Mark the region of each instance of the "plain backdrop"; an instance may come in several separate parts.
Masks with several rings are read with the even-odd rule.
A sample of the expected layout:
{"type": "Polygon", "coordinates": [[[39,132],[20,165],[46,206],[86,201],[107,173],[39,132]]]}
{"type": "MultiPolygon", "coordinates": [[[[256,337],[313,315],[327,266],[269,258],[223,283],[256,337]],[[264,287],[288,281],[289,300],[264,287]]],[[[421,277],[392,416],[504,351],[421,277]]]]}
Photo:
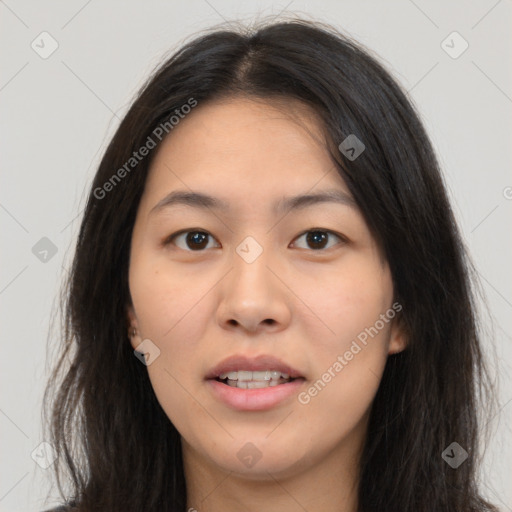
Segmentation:
{"type": "Polygon", "coordinates": [[[512,435],[511,337],[512,331],[511,238],[512,188],[511,164],[512,62],[512,0],[444,1],[409,0],[377,1],[252,1],[220,0],[156,1],[112,0],[30,1],[0,0],[0,72],[1,166],[0,213],[2,258],[0,268],[0,297],[2,320],[2,355],[0,359],[0,418],[1,444],[0,511],[39,511],[54,503],[44,501],[49,487],[49,472],[34,462],[43,440],[41,426],[41,398],[51,362],[46,353],[48,330],[60,283],[70,264],[71,248],[78,231],[87,190],[106,145],[140,85],[163,57],[200,30],[227,20],[249,21],[280,12],[327,21],[367,46],[407,90],[419,110],[439,157],[457,218],[480,275],[492,319],[487,324],[495,333],[485,339],[485,352],[493,359],[492,372],[500,377],[499,412],[491,421],[494,433],[486,456],[482,484],[485,494],[504,510],[512,510],[512,435]]]}

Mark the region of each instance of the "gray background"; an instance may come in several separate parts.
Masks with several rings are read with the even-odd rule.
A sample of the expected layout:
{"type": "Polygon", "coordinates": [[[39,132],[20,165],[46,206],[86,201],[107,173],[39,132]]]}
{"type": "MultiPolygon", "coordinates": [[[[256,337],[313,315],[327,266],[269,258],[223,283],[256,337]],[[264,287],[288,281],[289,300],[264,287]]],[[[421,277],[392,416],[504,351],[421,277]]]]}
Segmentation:
{"type": "Polygon", "coordinates": [[[61,279],[70,263],[71,246],[77,234],[87,188],[106,145],[139,86],[163,57],[203,28],[228,20],[248,20],[272,14],[302,15],[330,22],[371,49],[407,90],[420,111],[439,156],[458,220],[480,275],[489,307],[488,332],[485,348],[500,385],[500,412],[492,419],[493,435],[486,457],[482,483],[486,494],[504,510],[512,510],[512,435],[511,336],[512,332],[511,239],[512,186],[511,165],[512,59],[511,42],[512,0],[484,0],[475,2],[410,0],[378,1],[280,1],[190,0],[186,2],[73,0],[69,2],[0,0],[0,97],[2,185],[0,195],[1,244],[0,289],[3,352],[0,361],[0,417],[1,441],[0,510],[19,511],[40,510],[53,502],[44,503],[50,470],[43,470],[30,455],[43,440],[40,419],[42,393],[51,360],[46,355],[47,334],[61,279]],[[49,36],[39,36],[46,30],[58,44],[57,50],[45,59],[39,54],[52,48],[49,36]],[[448,36],[456,30],[470,46],[455,59],[464,42],[448,36]],[[44,254],[44,236],[50,240],[58,252],[44,254]]]}

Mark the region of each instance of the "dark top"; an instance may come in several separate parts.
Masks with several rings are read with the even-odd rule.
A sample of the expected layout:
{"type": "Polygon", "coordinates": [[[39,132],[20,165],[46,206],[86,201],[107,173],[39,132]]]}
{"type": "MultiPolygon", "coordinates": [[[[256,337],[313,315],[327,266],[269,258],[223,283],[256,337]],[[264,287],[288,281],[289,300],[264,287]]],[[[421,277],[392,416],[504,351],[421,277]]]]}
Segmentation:
{"type": "Polygon", "coordinates": [[[75,501],[71,503],[66,505],[62,505],[55,508],[44,511],[42,512],[68,512],[77,511],[76,505],[75,501]]]}

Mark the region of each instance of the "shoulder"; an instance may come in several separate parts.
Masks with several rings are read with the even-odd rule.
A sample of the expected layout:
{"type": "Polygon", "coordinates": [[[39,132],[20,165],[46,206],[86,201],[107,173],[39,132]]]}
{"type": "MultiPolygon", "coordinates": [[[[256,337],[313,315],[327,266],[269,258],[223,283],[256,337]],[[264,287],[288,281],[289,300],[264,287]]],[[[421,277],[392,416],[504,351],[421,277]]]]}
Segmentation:
{"type": "Polygon", "coordinates": [[[80,510],[79,509],[74,502],[69,504],[59,506],[55,508],[49,509],[42,512],[77,512],[80,510]]]}

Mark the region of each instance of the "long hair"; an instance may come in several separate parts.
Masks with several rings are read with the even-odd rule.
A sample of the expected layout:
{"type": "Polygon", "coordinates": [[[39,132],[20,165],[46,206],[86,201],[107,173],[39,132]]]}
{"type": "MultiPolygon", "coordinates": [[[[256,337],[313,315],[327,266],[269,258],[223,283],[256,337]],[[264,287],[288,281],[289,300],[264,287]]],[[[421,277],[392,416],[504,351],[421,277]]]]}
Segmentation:
{"type": "Polygon", "coordinates": [[[89,193],[62,306],[62,352],[46,389],[44,403],[49,412],[49,436],[58,456],[54,469],[60,492],[78,504],[80,510],[184,512],[187,503],[179,434],[156,400],[146,369],[134,356],[128,337],[127,306],[131,303],[128,280],[130,242],[136,214],[150,165],[158,147],[135,163],[131,158],[163,124],[172,138],[168,119],[185,105],[238,96],[262,99],[298,99],[319,114],[326,145],[337,171],[347,185],[388,262],[392,276],[396,300],[402,305],[401,320],[408,335],[407,349],[389,357],[372,409],[361,462],[358,495],[360,512],[479,512],[496,509],[479,494],[478,477],[481,426],[478,414],[492,390],[481,350],[472,267],[451,209],[435,153],[412,101],[370,51],[328,24],[300,19],[249,26],[215,28],[193,38],[166,60],[143,85],[105,151],[89,193]],[[441,454],[454,441],[468,453],[468,458],[455,470],[441,454]],[[366,147],[356,160],[338,148],[348,135],[355,135],[366,147]]]}

